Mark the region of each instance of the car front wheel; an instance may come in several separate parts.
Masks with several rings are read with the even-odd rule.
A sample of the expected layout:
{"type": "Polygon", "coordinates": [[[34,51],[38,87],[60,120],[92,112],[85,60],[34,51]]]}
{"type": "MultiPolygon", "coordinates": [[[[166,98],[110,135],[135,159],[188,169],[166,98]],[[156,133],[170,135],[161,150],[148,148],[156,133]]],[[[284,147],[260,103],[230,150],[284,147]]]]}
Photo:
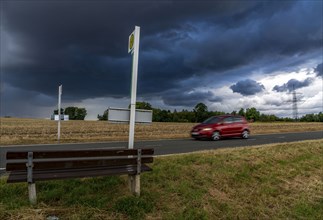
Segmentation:
{"type": "Polygon", "coordinates": [[[212,134],[212,140],[216,141],[220,139],[220,132],[216,131],[212,134]]]}
{"type": "Polygon", "coordinates": [[[249,134],[250,135],[248,130],[244,130],[242,133],[242,138],[247,139],[249,138],[249,134]]]}

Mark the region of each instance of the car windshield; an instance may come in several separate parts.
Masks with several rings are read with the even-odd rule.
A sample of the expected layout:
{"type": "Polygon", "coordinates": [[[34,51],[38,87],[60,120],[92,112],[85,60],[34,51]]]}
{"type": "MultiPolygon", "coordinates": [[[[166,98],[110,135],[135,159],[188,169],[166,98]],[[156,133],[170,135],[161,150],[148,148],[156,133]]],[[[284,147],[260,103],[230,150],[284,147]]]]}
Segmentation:
{"type": "Polygon", "coordinates": [[[212,124],[217,123],[222,119],[219,117],[213,117],[209,118],[202,122],[204,124],[212,124]]]}

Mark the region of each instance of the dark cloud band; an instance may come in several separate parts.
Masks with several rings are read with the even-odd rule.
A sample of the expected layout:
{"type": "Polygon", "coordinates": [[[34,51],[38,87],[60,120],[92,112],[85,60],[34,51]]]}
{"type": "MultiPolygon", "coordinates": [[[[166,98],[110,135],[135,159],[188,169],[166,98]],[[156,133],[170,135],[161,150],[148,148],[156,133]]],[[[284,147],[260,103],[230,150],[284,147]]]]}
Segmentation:
{"type": "MultiPolygon", "coordinates": [[[[165,104],[175,106],[179,105],[192,106],[201,101],[222,101],[218,98],[203,92],[187,93],[200,87],[200,78],[213,78],[207,86],[215,88],[218,84],[218,76],[231,72],[226,77],[230,84],[242,75],[248,75],[250,71],[296,56],[322,50],[322,19],[322,1],[316,1],[221,1],[204,1],[200,2],[188,1],[146,1],[142,2],[104,1],[1,1],[1,51],[1,79],[7,84],[19,89],[56,98],[56,91],[59,84],[64,84],[64,96],[71,101],[76,101],[99,97],[129,97],[131,78],[131,58],[127,51],[128,35],[132,32],[135,25],[141,26],[141,36],[139,62],[138,95],[162,97],[165,104]],[[176,95],[170,93],[176,89],[176,95]],[[182,86],[184,81],[189,82],[182,86]]],[[[232,91],[245,95],[254,95],[264,90],[263,85],[252,80],[244,80],[231,86],[232,91]]],[[[322,76],[322,64],[316,68],[317,76],[322,76]]]]}

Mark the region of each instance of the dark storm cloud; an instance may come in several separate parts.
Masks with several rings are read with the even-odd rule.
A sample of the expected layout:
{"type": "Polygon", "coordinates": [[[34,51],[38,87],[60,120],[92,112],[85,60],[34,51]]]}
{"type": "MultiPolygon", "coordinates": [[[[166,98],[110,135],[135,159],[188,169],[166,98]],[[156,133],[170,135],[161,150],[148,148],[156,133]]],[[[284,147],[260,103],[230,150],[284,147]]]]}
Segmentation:
{"type": "Polygon", "coordinates": [[[294,79],[289,80],[288,82],[282,85],[281,86],[277,85],[273,88],[273,91],[282,92],[290,91],[288,92],[290,92],[297,89],[309,86],[313,81],[313,80],[314,79],[309,77],[303,81],[301,81],[294,79]]]}
{"type": "Polygon", "coordinates": [[[53,97],[44,95],[38,92],[24,90],[17,88],[12,87],[4,83],[1,83],[1,88],[0,111],[0,116],[4,116],[21,117],[22,114],[26,117],[34,117],[40,114],[39,109],[51,109],[43,117],[49,117],[52,112],[53,108],[49,108],[57,104],[57,99],[53,97]]]}
{"type": "Polygon", "coordinates": [[[265,88],[262,84],[250,79],[246,79],[238,82],[230,87],[234,93],[240,93],[240,94],[245,96],[254,95],[257,93],[262,92],[265,88]]]}
{"type": "Polygon", "coordinates": [[[209,92],[191,91],[186,91],[184,92],[180,90],[173,90],[162,96],[163,101],[166,105],[175,106],[194,106],[200,102],[219,102],[223,100],[219,97],[215,96],[212,92],[208,91],[209,92]]]}
{"type": "MultiPolygon", "coordinates": [[[[135,25],[141,26],[141,36],[139,62],[138,95],[145,96],[162,96],[166,105],[193,105],[204,100],[214,100],[204,93],[189,94],[187,88],[177,90],[177,96],[170,93],[184,80],[197,76],[202,77],[210,73],[215,74],[234,69],[236,73],[230,76],[245,74],[239,68],[249,66],[263,66],[274,63],[279,60],[289,59],[293,55],[305,54],[322,48],[322,20],[317,18],[322,17],[322,2],[285,1],[281,2],[253,1],[197,1],[141,1],[137,2],[121,1],[43,1],[7,1],[1,3],[1,34],[6,37],[1,39],[1,74],[4,81],[12,86],[41,93],[50,96],[56,96],[57,85],[64,84],[64,97],[74,101],[97,97],[120,97],[129,96],[131,79],[131,58],[127,51],[128,37],[135,25]]],[[[246,95],[254,94],[262,90],[264,86],[251,82],[254,88],[245,88],[240,84],[235,85],[235,90],[246,95]]],[[[199,87],[199,81],[191,82],[191,88],[199,87]]]]}
{"type": "Polygon", "coordinates": [[[315,73],[316,71],[317,76],[319,76],[323,77],[323,63],[319,64],[315,69],[315,73]]]}

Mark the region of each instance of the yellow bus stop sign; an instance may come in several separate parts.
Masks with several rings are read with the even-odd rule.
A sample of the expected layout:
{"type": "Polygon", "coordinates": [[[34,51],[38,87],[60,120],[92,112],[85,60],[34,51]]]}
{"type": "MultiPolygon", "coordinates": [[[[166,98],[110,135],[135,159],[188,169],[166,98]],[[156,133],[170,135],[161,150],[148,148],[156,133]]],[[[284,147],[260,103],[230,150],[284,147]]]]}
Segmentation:
{"type": "Polygon", "coordinates": [[[134,47],[134,33],[132,33],[129,37],[129,38],[128,53],[132,52],[134,47]]]}

